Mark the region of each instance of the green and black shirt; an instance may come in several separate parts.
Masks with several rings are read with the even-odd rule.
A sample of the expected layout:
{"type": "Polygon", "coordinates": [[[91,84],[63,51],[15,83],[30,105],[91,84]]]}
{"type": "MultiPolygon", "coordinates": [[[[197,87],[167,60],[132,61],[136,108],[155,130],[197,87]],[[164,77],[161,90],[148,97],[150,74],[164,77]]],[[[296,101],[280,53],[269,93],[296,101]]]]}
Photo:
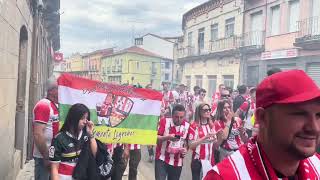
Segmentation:
{"type": "Polygon", "coordinates": [[[63,180],[72,179],[72,175],[74,167],[75,167],[79,157],[81,151],[81,147],[83,146],[85,142],[89,140],[89,138],[87,134],[82,131],[79,134],[78,138],[75,138],[71,133],[67,132],[62,132],[58,133],[54,139],[53,139],[51,147],[49,149],[49,158],[51,162],[54,162],[59,163],[59,175],[63,180]]]}

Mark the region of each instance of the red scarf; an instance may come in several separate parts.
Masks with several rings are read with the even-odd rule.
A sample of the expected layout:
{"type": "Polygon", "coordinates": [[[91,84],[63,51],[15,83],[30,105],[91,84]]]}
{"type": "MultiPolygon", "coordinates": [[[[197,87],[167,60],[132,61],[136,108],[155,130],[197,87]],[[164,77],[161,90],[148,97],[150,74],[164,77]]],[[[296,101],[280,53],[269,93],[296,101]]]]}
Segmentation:
{"type": "MultiPolygon", "coordinates": [[[[205,180],[216,179],[238,179],[247,180],[249,176],[253,180],[278,180],[276,173],[266,155],[261,146],[257,142],[255,137],[250,140],[246,145],[241,146],[239,150],[213,168],[218,174],[212,171],[207,174],[205,180]]],[[[297,178],[300,180],[310,179],[311,180],[320,180],[320,154],[316,154],[299,162],[299,166],[297,172],[297,178]]],[[[286,177],[281,179],[287,179],[286,177]]]]}

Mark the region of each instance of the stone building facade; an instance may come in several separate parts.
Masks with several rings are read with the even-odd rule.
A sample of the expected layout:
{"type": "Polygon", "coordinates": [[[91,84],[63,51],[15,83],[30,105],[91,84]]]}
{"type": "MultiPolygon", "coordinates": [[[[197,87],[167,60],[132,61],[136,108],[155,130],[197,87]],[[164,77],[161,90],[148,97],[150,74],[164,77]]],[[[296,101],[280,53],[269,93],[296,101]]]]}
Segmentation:
{"type": "Polygon", "coordinates": [[[52,52],[60,49],[59,28],[60,15],[58,11],[60,7],[60,0],[47,1],[33,0],[5,0],[0,2],[0,94],[0,111],[1,115],[0,130],[2,148],[0,154],[1,161],[0,164],[0,179],[7,180],[15,179],[15,177],[26,161],[31,158],[32,144],[32,114],[31,114],[34,103],[44,96],[45,82],[52,72],[52,52]]]}
{"type": "Polygon", "coordinates": [[[240,55],[238,49],[240,45],[242,32],[243,18],[242,12],[243,8],[243,4],[238,0],[211,0],[192,9],[184,14],[182,22],[183,36],[179,40],[177,49],[178,51],[178,63],[179,63],[182,75],[182,83],[188,86],[190,91],[195,85],[207,89],[209,98],[216,91],[219,84],[224,84],[229,87],[236,88],[239,82],[240,60],[240,55]]]}

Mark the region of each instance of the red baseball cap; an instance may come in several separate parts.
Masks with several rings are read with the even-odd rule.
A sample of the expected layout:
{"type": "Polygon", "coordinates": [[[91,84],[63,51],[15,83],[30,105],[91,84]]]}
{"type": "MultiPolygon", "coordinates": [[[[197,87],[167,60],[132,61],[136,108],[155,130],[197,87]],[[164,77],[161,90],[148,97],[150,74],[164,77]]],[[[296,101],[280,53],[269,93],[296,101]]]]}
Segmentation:
{"type": "Polygon", "coordinates": [[[291,70],[289,71],[279,72],[272,75],[266,78],[258,85],[256,93],[256,107],[266,108],[274,104],[286,104],[299,103],[311,100],[320,97],[320,90],[313,80],[302,70],[291,70]]]}

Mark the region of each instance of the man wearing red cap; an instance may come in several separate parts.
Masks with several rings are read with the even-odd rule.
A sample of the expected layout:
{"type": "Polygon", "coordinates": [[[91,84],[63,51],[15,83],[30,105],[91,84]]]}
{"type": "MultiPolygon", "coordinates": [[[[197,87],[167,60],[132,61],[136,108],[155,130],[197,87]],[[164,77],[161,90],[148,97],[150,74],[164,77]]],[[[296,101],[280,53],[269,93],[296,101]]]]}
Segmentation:
{"type": "Polygon", "coordinates": [[[256,92],[256,110],[255,115],[257,123],[259,123],[259,133],[246,144],[242,146],[239,150],[217,165],[205,175],[205,180],[218,179],[224,179],[228,180],[239,179],[247,180],[252,179],[256,180],[265,179],[269,180],[288,179],[308,179],[312,180],[316,179],[320,179],[320,155],[316,153],[316,149],[320,142],[320,90],[310,77],[304,72],[300,70],[290,70],[292,71],[280,72],[272,75],[263,80],[259,85],[256,92]]]}

